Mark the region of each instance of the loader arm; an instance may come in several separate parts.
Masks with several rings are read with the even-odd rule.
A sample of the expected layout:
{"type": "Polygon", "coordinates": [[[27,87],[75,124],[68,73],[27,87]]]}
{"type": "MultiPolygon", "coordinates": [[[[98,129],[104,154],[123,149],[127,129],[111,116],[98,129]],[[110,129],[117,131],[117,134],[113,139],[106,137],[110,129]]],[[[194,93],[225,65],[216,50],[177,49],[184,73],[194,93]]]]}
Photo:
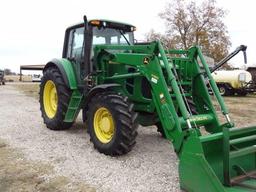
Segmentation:
{"type": "MultiPolygon", "coordinates": [[[[220,125],[216,117],[216,113],[210,99],[207,88],[202,78],[197,78],[196,83],[200,84],[200,90],[204,91],[202,94],[206,95],[206,102],[208,109],[203,111],[203,106],[201,110],[206,114],[194,115],[190,114],[184,100],[185,92],[184,94],[178,85],[182,82],[178,82],[177,77],[173,72],[175,61],[169,62],[162,45],[158,42],[154,42],[149,45],[141,46],[126,46],[121,48],[133,51],[128,53],[124,52],[116,53],[107,59],[112,58],[108,63],[111,63],[127,65],[135,67],[138,70],[134,73],[126,74],[116,74],[109,77],[104,77],[104,80],[112,80],[123,78],[128,78],[134,76],[142,76],[146,78],[150,84],[152,95],[152,100],[159,118],[164,128],[164,131],[168,139],[172,141],[176,152],[180,151],[184,138],[188,136],[189,131],[195,131],[191,128],[197,123],[202,124],[207,123],[207,128],[211,129],[212,132],[216,132],[220,130],[220,125]],[[148,50],[147,52],[141,53],[141,50],[148,50]],[[177,112],[177,107],[180,112],[178,116],[177,112]],[[176,104],[176,108],[174,105],[174,100],[176,104]],[[214,126],[216,130],[212,130],[214,126]]],[[[120,46],[100,46],[101,49],[95,51],[99,56],[102,50],[111,52],[111,51],[120,49],[120,46]]],[[[201,77],[199,69],[194,67],[190,70],[194,70],[191,76],[201,77]]],[[[197,53],[198,47],[190,51],[193,56],[197,53]]],[[[221,101],[222,108],[226,109],[224,103],[225,102],[221,101]]],[[[107,67],[102,65],[101,69],[105,69],[107,67]]],[[[190,90],[191,93],[187,93],[192,95],[193,90],[190,90]]],[[[198,104],[206,104],[201,102],[198,104]]],[[[191,63],[194,60],[190,60],[191,63]]],[[[211,83],[214,85],[214,81],[211,83]]]]}
{"type": "Polygon", "coordinates": [[[148,113],[151,112],[156,114],[162,125],[167,138],[172,142],[175,150],[180,160],[179,169],[181,188],[190,191],[227,191],[245,191],[256,186],[255,181],[248,181],[255,176],[253,171],[256,167],[255,148],[255,136],[249,136],[256,133],[256,127],[244,128],[235,128],[228,115],[228,111],[220,94],[216,84],[206,63],[199,47],[193,47],[186,51],[178,50],[164,50],[160,42],[151,42],[153,43],[142,45],[118,46],[101,45],[94,48],[97,75],[95,76],[97,84],[114,83],[122,85],[118,90],[129,97],[130,101],[134,101],[137,111],[144,110],[148,113]],[[209,83],[225,117],[227,122],[223,124],[220,123],[207,88],[207,83],[209,83]],[[142,81],[143,77],[147,80],[151,93],[151,97],[147,98],[137,98],[143,95],[136,92],[142,91],[138,87],[144,89],[142,81]],[[192,100],[196,107],[197,114],[193,114],[188,103],[188,98],[192,100]],[[126,90],[128,84],[131,85],[130,79],[134,80],[133,87],[135,92],[126,90]],[[203,127],[209,133],[204,135],[200,132],[203,127]],[[143,102],[148,107],[140,108],[143,102]]]}

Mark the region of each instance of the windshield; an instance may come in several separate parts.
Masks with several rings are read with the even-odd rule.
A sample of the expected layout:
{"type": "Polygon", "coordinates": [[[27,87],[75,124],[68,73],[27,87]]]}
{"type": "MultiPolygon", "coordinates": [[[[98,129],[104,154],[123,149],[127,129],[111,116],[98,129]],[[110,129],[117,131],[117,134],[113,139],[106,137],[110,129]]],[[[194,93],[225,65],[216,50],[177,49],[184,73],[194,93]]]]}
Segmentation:
{"type": "Polygon", "coordinates": [[[93,45],[107,44],[114,45],[129,45],[133,44],[134,40],[133,32],[126,32],[122,30],[110,28],[102,28],[94,27],[93,30],[93,45]]]}

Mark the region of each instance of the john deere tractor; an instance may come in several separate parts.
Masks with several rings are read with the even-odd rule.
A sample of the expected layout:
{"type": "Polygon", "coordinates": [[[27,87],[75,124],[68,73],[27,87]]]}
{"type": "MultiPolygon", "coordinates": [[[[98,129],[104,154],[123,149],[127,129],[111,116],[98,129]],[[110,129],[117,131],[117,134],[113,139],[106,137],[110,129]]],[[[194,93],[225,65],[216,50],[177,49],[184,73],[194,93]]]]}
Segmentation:
{"type": "Polygon", "coordinates": [[[179,159],[179,175],[181,188],[187,191],[206,192],[229,192],[256,191],[256,154],[256,126],[237,128],[233,123],[215,82],[199,47],[195,46],[187,50],[166,50],[159,41],[144,43],[135,43],[134,38],[135,27],[129,24],[105,20],[88,20],[84,16],[84,22],[70,27],[66,31],[62,58],[53,60],[47,63],[43,71],[43,76],[40,87],[40,101],[42,116],[47,127],[53,130],[69,129],[75,121],[79,112],[83,111],[83,118],[92,142],[98,151],[107,155],[114,156],[125,154],[133,149],[137,134],[137,128],[139,124],[145,126],[157,125],[158,129],[166,139],[170,140],[179,159]],[[221,124],[212,101],[212,97],[216,98],[226,121],[221,124]],[[210,96],[208,86],[212,89],[213,96],[210,96]]]}

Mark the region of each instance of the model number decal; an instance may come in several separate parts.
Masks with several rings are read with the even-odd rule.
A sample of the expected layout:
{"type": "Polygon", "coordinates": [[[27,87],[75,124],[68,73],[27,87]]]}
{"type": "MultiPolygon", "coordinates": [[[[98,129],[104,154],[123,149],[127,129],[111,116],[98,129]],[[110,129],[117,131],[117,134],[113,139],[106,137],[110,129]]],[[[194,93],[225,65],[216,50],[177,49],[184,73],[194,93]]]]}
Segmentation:
{"type": "Polygon", "coordinates": [[[151,77],[151,81],[156,84],[158,83],[158,77],[152,74],[151,77]]]}

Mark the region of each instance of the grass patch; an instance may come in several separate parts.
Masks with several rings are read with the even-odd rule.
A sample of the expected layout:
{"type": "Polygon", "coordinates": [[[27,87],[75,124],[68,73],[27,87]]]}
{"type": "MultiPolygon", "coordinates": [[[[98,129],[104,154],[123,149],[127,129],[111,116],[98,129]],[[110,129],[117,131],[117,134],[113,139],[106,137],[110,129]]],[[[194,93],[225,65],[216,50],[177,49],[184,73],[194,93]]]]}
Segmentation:
{"type": "Polygon", "coordinates": [[[25,95],[33,97],[37,99],[39,99],[39,89],[40,83],[19,83],[15,84],[12,84],[12,86],[13,86],[17,89],[25,94],[25,95]]]}
{"type": "Polygon", "coordinates": [[[77,182],[72,182],[69,178],[62,176],[53,176],[54,174],[53,168],[51,165],[39,162],[35,162],[26,160],[20,152],[8,146],[4,141],[0,139],[0,191],[10,192],[17,191],[30,191],[53,192],[59,192],[64,191],[69,192],[73,191],[96,192],[96,190],[92,187],[83,183],[77,182]]]}

